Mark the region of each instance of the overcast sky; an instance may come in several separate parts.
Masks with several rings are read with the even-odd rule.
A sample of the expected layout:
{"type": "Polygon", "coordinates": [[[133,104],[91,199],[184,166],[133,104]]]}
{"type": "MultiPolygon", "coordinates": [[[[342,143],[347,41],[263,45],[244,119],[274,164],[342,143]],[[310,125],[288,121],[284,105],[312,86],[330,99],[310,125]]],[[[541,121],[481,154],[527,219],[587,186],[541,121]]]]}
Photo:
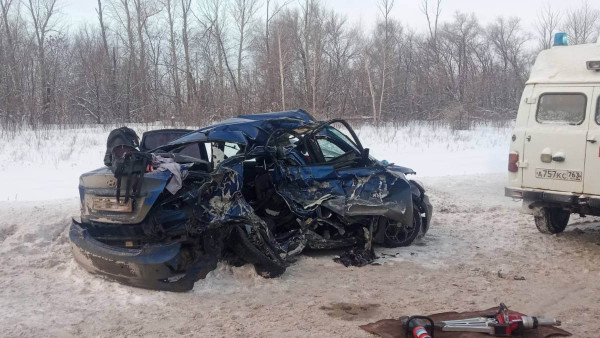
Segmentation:
{"type": "MultiPolygon", "coordinates": [[[[456,11],[475,13],[482,24],[486,24],[498,16],[517,16],[521,18],[525,28],[532,30],[538,12],[544,3],[548,3],[554,8],[563,10],[574,7],[579,7],[581,2],[577,0],[442,0],[442,22],[450,19],[456,11]]],[[[339,13],[346,15],[351,22],[359,22],[366,26],[371,26],[378,16],[377,0],[323,0],[327,7],[335,9],[339,13]]],[[[418,31],[425,29],[425,20],[419,8],[420,0],[396,0],[393,12],[393,16],[398,19],[406,26],[418,31]]],[[[95,9],[97,5],[97,0],[63,0],[63,12],[70,22],[75,23],[89,22],[95,24],[96,20],[95,9]]],[[[589,2],[595,7],[600,8],[600,1],[594,0],[589,2]]]]}

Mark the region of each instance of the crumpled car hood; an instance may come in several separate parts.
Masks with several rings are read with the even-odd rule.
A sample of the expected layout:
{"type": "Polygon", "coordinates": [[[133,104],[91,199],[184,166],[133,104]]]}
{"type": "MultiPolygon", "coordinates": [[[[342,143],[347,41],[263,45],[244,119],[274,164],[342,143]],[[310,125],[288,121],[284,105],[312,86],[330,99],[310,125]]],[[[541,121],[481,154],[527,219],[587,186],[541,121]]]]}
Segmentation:
{"type": "Polygon", "coordinates": [[[400,222],[409,222],[412,218],[412,209],[410,185],[404,178],[404,174],[399,170],[392,170],[383,167],[340,170],[336,170],[331,166],[307,166],[303,167],[287,167],[281,174],[284,178],[279,190],[279,193],[298,214],[308,214],[320,205],[344,217],[348,217],[368,215],[381,215],[400,222]]]}

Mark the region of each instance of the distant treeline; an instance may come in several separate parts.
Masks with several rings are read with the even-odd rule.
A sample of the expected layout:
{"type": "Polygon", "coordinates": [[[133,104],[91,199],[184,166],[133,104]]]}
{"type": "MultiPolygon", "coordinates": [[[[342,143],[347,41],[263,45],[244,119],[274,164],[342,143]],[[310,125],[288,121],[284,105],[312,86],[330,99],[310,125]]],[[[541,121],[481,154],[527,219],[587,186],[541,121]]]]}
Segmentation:
{"type": "Polygon", "coordinates": [[[276,3],[272,0],[97,0],[97,20],[78,27],[66,26],[60,0],[0,0],[0,125],[6,127],[26,125],[33,127],[51,124],[175,121],[196,125],[239,114],[302,108],[322,119],[340,117],[378,122],[422,120],[439,121],[508,120],[514,117],[520,96],[535,54],[551,45],[552,34],[560,30],[569,33],[571,43],[593,42],[597,38],[600,23],[598,10],[583,2],[571,11],[560,13],[547,6],[538,12],[535,32],[526,32],[518,18],[498,18],[484,25],[471,13],[442,13],[443,0],[421,0],[421,13],[426,29],[419,33],[407,29],[391,15],[394,0],[381,0],[373,4],[379,11],[376,25],[368,30],[351,24],[334,9],[326,8],[319,0],[301,0],[276,3]]]}

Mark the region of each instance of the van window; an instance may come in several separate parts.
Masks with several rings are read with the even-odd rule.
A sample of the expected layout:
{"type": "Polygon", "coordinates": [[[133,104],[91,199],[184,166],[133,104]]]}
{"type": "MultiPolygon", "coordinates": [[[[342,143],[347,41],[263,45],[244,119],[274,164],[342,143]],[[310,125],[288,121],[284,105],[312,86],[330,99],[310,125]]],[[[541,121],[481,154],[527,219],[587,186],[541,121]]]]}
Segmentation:
{"type": "Polygon", "coordinates": [[[600,124],[600,97],[598,97],[596,113],[596,123],[599,124],[600,124]]]}
{"type": "Polygon", "coordinates": [[[584,121],[586,112],[587,98],[584,94],[578,93],[553,93],[549,94],[542,94],[540,97],[536,116],[536,120],[541,123],[569,124],[574,125],[580,124],[584,121]]]}

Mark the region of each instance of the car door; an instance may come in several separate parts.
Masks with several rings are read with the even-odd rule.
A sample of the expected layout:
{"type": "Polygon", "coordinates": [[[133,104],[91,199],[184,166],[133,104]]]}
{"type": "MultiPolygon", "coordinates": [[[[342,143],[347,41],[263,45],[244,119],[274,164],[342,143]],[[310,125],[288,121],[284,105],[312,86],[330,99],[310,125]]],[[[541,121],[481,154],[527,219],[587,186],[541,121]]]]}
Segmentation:
{"type": "Polygon", "coordinates": [[[533,92],[533,96],[527,100],[532,103],[525,138],[523,172],[523,187],[566,192],[582,193],[584,185],[584,173],[589,118],[587,113],[591,110],[593,95],[593,87],[583,86],[562,86],[536,85],[533,92]]]}
{"type": "Polygon", "coordinates": [[[592,101],[592,108],[589,114],[589,129],[587,137],[586,156],[584,179],[584,193],[594,195],[600,195],[600,178],[597,173],[600,173],[600,87],[595,87],[594,94],[592,101]]]}
{"type": "MultiPolygon", "coordinates": [[[[278,192],[291,201],[300,202],[304,208],[309,209],[326,199],[339,198],[343,205],[347,197],[358,197],[358,191],[352,190],[352,180],[360,180],[364,181],[370,180],[370,176],[374,176],[373,172],[363,165],[359,165],[362,161],[361,146],[358,146],[336,129],[329,126],[323,126],[314,132],[309,132],[304,135],[302,142],[298,139],[293,143],[297,145],[294,154],[299,154],[303,159],[302,163],[285,166],[283,174],[289,182],[278,192]]],[[[373,183],[367,187],[379,185],[373,183]]]]}

